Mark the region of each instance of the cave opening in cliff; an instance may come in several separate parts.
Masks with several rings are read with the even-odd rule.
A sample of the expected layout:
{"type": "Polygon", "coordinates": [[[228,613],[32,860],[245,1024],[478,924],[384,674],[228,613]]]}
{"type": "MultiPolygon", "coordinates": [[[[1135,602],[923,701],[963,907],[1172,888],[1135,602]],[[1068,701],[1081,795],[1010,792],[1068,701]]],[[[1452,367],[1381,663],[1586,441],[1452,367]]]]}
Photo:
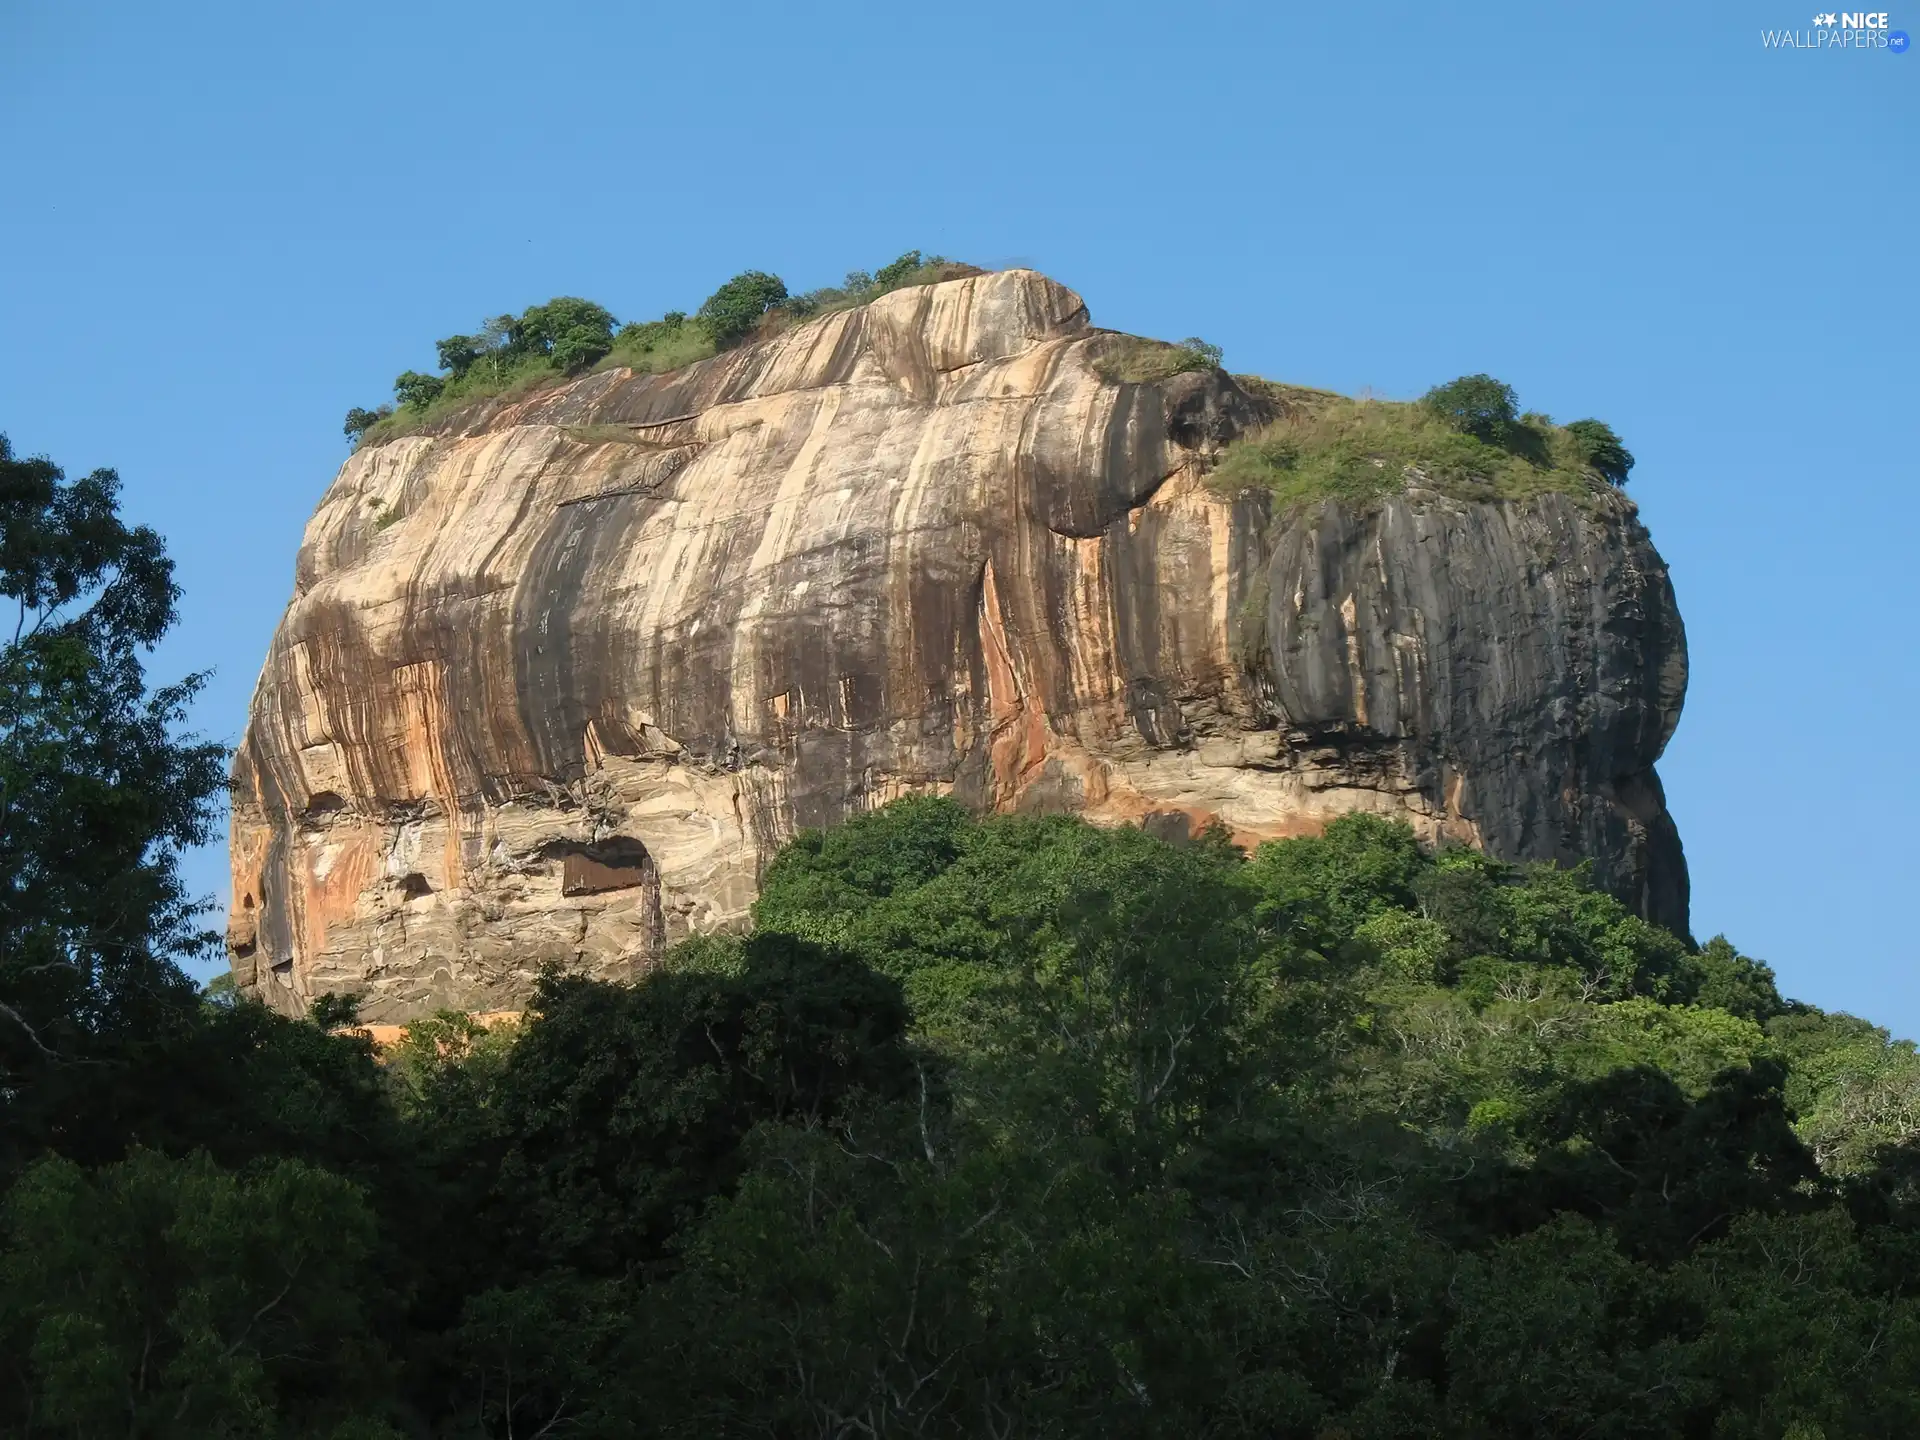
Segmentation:
{"type": "Polygon", "coordinates": [[[304,822],[312,824],[347,808],[347,801],[339,793],[329,790],[323,790],[311,794],[302,812],[301,818],[304,822]]]}
{"type": "Polygon", "coordinates": [[[627,836],[614,836],[599,841],[581,844],[566,842],[549,848],[548,853],[557,855],[562,861],[561,891],[564,896],[577,896],[638,887],[658,889],[658,872],[651,855],[640,841],[627,836]]]}

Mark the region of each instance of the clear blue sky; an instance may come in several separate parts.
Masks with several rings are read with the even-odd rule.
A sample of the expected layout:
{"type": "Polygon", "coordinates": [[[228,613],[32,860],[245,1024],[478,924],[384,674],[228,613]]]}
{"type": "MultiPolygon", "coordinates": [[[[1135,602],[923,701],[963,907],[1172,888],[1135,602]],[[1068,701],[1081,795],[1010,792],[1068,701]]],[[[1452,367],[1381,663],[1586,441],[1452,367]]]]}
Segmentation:
{"type": "MultiPolygon", "coordinates": [[[[1763,51],[1762,28],[1809,28],[1802,0],[1685,4],[981,4],[954,6],[743,4],[153,4],[3,0],[0,15],[0,430],[74,471],[117,466],[132,514],[167,534],[187,596],[156,673],[215,669],[198,721],[210,735],[236,740],[307,517],[344,453],[342,412],[385,399],[396,371],[430,366],[434,338],[563,292],[596,298],[626,319],[691,307],[731,273],[762,267],[809,288],[916,247],[986,264],[1030,263],[1082,291],[1098,324],[1224,345],[1230,367],[1315,385],[1408,397],[1461,372],[1491,371],[1550,414],[1608,418],[1640,458],[1631,487],[1671,567],[1690,634],[1693,678],[1685,717],[1662,768],[1693,871],[1695,924],[1773,962],[1788,993],[1920,1035],[1915,885],[1915,421],[1920,418],[1920,304],[1915,295],[1920,54],[1763,51]]],[[[224,892],[224,852],[193,857],[196,886],[224,892]]],[[[1891,21],[1920,35],[1920,6],[1891,21]]]]}

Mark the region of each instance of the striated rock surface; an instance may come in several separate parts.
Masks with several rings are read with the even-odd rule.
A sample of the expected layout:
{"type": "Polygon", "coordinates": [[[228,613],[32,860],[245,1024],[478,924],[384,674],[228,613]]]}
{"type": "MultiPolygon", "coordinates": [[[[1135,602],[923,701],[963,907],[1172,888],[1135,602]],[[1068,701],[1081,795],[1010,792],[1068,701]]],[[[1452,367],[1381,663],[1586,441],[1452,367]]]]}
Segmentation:
{"type": "Polygon", "coordinates": [[[1142,385],[1108,383],[1095,367],[1118,340],[1092,328],[1078,295],[1018,269],[901,291],[664,377],[598,372],[354,454],[311,520],[234,770],[230,952],[239,983],[287,1010],[329,991],[362,993],[368,1020],[397,1021],[438,1007],[511,1008],[548,960],[609,977],[633,976],[678,937],[743,921],[762,866],[786,837],[911,792],[950,793],[985,810],[1066,810],[1177,836],[1218,820],[1243,841],[1313,831],[1346,810],[1370,809],[1511,859],[1594,860],[1599,879],[1651,918],[1685,929],[1686,869],[1652,766],[1677,721],[1685,682],[1684,641],[1664,566],[1624,497],[1469,504],[1416,491],[1363,513],[1329,505],[1280,523],[1261,494],[1226,500],[1201,484],[1218,448],[1271,410],[1218,370],[1142,385]]]}

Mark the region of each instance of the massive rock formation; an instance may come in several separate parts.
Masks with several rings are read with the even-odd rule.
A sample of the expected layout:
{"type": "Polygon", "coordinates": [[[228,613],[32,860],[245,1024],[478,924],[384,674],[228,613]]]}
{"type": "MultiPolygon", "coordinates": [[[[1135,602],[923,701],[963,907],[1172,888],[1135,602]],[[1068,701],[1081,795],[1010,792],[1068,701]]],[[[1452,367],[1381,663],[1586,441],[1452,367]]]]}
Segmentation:
{"type": "Polygon", "coordinates": [[[1223,499],[1202,483],[1217,450],[1277,403],[1212,370],[1145,385],[1104,381],[1101,360],[1125,341],[1092,328],[1078,295],[1018,269],[901,291],[664,377],[613,370],[473,409],[433,430],[363,448],[342,467],[309,526],[233,773],[231,953],[240,985],[289,1010],[327,991],[362,993],[368,1019],[513,1005],[544,961],[630,977],[679,936],[742,921],[767,858],[797,827],[826,825],[907,792],[951,793],[984,810],[1065,810],[1178,835],[1219,820],[1242,841],[1313,831],[1341,811],[1369,809],[1512,859],[1594,860],[1599,880],[1651,918],[1685,927],[1686,871],[1652,766],[1679,718],[1685,646],[1664,566],[1623,496],[1471,504],[1418,490],[1360,513],[1332,504],[1282,521],[1259,494],[1223,499]]]}

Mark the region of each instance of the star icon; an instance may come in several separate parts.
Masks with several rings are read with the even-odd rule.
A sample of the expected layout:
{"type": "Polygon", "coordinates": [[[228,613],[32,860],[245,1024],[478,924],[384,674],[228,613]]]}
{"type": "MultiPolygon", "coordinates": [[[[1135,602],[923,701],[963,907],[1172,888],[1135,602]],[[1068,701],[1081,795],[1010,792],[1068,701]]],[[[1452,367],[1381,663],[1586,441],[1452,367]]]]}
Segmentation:
{"type": "Polygon", "coordinates": [[[1837,24],[1837,15],[1833,12],[1828,12],[1823,16],[1821,24],[1830,27],[1837,24]]]}

